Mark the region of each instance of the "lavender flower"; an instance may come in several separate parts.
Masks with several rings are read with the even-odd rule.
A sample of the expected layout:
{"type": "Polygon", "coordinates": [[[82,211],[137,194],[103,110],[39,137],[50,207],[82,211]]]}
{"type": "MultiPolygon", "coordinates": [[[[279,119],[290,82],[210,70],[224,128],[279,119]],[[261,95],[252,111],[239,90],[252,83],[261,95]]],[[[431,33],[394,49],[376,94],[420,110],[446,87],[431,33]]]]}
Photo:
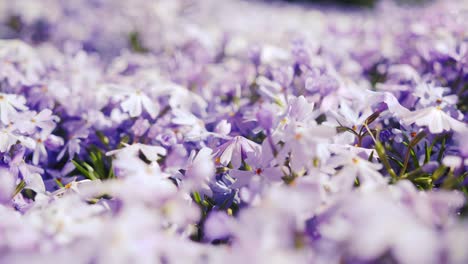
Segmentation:
{"type": "Polygon", "coordinates": [[[400,1],[381,1],[366,11],[298,4],[292,5],[266,1],[203,1],[47,0],[39,1],[0,1],[0,263],[44,263],[53,258],[56,262],[97,263],[468,263],[467,243],[468,175],[466,84],[468,80],[466,29],[467,14],[464,1],[432,1],[422,5],[399,6],[400,1]]]}

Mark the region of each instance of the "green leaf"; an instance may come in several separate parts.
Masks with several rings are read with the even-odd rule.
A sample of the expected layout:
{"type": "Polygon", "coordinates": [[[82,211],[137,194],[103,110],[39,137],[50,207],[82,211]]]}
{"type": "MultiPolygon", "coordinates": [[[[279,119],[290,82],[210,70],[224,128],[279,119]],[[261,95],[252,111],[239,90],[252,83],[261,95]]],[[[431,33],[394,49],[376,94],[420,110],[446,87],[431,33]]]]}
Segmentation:
{"type": "Polygon", "coordinates": [[[83,166],[78,162],[74,160],[71,160],[72,162],[75,166],[77,170],[81,173],[87,178],[91,180],[97,180],[97,179],[92,172],[89,171],[83,166]]]}
{"type": "Polygon", "coordinates": [[[107,148],[109,145],[109,138],[107,136],[106,137],[104,133],[100,131],[96,131],[96,133],[98,137],[102,144],[103,143],[107,148]]]}
{"type": "Polygon", "coordinates": [[[403,142],[404,145],[407,146],[407,150],[405,156],[403,167],[400,172],[400,177],[401,177],[405,174],[408,167],[410,157],[412,157],[414,165],[418,168],[419,166],[419,162],[413,149],[427,134],[423,131],[420,131],[409,143],[403,142]]]}
{"type": "Polygon", "coordinates": [[[386,155],[384,146],[382,145],[380,141],[377,140],[375,143],[375,148],[380,159],[384,165],[388,172],[392,178],[393,181],[396,181],[398,177],[397,175],[391,166],[387,158],[387,155],[386,155]]]}
{"type": "Polygon", "coordinates": [[[26,182],[23,180],[21,180],[19,184],[16,187],[12,197],[14,197],[23,190],[26,185],[26,182]]]}
{"type": "Polygon", "coordinates": [[[404,166],[402,162],[395,157],[388,155],[389,159],[393,161],[401,168],[403,168],[403,166],[404,166]]]}
{"type": "Polygon", "coordinates": [[[414,179],[413,178],[412,182],[423,189],[424,190],[431,189],[432,187],[432,178],[430,177],[418,177],[414,179]]]}
{"type": "Polygon", "coordinates": [[[357,187],[361,186],[360,185],[360,182],[358,177],[356,177],[354,182],[354,186],[357,187]]]}
{"type": "Polygon", "coordinates": [[[443,165],[441,166],[435,170],[433,174],[432,175],[432,179],[435,181],[439,179],[440,177],[444,175],[447,170],[447,167],[446,167],[443,165]]]}
{"type": "Polygon", "coordinates": [[[445,151],[446,145],[446,137],[443,137],[440,150],[439,149],[439,153],[437,159],[440,163],[441,161],[445,151]]]}
{"type": "Polygon", "coordinates": [[[96,150],[93,150],[89,153],[91,161],[92,161],[92,167],[95,169],[96,173],[100,179],[104,179],[106,175],[102,153],[98,149],[94,149],[96,150]]]}
{"type": "Polygon", "coordinates": [[[130,139],[131,138],[127,135],[124,135],[120,140],[118,147],[119,148],[123,148],[125,146],[124,143],[128,143],[130,139]]]}
{"type": "Polygon", "coordinates": [[[412,147],[416,146],[421,140],[425,138],[427,134],[425,133],[427,132],[422,131],[420,132],[411,140],[410,145],[412,147]]]}
{"type": "Polygon", "coordinates": [[[111,166],[109,170],[107,175],[107,179],[113,179],[115,178],[114,167],[113,169],[113,164],[111,164],[111,166]]]}
{"type": "Polygon", "coordinates": [[[355,135],[355,136],[359,136],[354,130],[348,127],[342,126],[338,126],[337,128],[336,126],[337,133],[342,133],[347,131],[355,135]]]}
{"type": "Polygon", "coordinates": [[[197,192],[193,192],[193,198],[196,203],[201,205],[202,200],[200,194],[197,192]]]}
{"type": "Polygon", "coordinates": [[[375,112],[368,117],[365,121],[365,124],[369,125],[373,122],[380,116],[381,112],[377,111],[378,112],[375,112]]]}
{"type": "Polygon", "coordinates": [[[425,141],[425,145],[424,147],[425,151],[425,155],[424,164],[426,164],[430,161],[430,157],[432,153],[432,149],[433,145],[428,146],[426,142],[425,141]]]}
{"type": "Polygon", "coordinates": [[[410,148],[410,154],[412,158],[413,163],[415,167],[415,168],[419,168],[420,166],[418,158],[416,155],[416,154],[413,148],[410,148]]]}
{"type": "Polygon", "coordinates": [[[148,49],[143,46],[141,41],[140,36],[138,32],[132,32],[131,34],[130,32],[129,40],[131,48],[134,52],[140,53],[144,53],[148,52],[148,49]]]}
{"type": "Polygon", "coordinates": [[[405,174],[400,178],[404,179],[408,179],[410,180],[419,177],[427,176],[427,173],[423,171],[421,167],[405,174]]]}
{"type": "Polygon", "coordinates": [[[58,179],[54,179],[54,180],[56,183],[60,188],[64,188],[64,187],[63,183],[59,180],[58,179]]]}

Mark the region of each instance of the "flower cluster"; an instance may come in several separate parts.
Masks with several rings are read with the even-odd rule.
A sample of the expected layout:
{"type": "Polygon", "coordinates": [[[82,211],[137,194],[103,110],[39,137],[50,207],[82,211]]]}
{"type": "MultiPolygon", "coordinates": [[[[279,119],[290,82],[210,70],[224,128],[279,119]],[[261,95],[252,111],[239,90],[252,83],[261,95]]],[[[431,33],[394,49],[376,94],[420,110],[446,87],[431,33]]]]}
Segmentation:
{"type": "Polygon", "coordinates": [[[468,148],[468,41],[468,5],[466,1],[435,1],[423,6],[401,6],[383,0],[372,10],[342,10],[312,6],[233,0],[222,4],[215,0],[132,1],[120,0],[36,1],[0,1],[0,263],[39,263],[64,261],[70,263],[468,263],[468,221],[468,148]]]}

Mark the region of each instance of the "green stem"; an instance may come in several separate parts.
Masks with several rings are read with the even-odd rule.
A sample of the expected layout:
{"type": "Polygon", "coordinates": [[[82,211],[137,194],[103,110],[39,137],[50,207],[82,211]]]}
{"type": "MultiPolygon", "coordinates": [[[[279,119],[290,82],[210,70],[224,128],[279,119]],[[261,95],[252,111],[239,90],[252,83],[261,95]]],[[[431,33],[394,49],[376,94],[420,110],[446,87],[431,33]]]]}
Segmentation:
{"type": "Polygon", "coordinates": [[[423,130],[422,132],[418,133],[410,142],[407,147],[407,150],[405,156],[404,164],[402,169],[400,173],[400,177],[402,177],[405,173],[407,169],[411,152],[412,148],[421,140],[426,136],[426,134],[423,130]]]}
{"type": "Polygon", "coordinates": [[[395,182],[398,180],[398,176],[397,175],[391,166],[388,160],[385,152],[385,148],[383,146],[380,141],[376,141],[375,144],[375,148],[380,159],[388,172],[392,178],[392,181],[395,182]]]}

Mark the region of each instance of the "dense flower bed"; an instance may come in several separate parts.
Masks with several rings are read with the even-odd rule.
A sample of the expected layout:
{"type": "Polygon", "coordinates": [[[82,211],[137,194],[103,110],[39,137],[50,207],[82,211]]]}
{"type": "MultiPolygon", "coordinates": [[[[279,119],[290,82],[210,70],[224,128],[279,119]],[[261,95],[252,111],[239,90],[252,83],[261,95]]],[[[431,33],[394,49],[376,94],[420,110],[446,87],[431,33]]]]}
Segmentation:
{"type": "Polygon", "coordinates": [[[468,263],[468,227],[466,199],[468,195],[468,116],[468,1],[441,1],[421,6],[399,6],[383,0],[374,9],[356,10],[302,5],[268,4],[259,1],[175,0],[168,1],[126,0],[35,1],[0,1],[0,263],[375,263],[468,263]]]}

